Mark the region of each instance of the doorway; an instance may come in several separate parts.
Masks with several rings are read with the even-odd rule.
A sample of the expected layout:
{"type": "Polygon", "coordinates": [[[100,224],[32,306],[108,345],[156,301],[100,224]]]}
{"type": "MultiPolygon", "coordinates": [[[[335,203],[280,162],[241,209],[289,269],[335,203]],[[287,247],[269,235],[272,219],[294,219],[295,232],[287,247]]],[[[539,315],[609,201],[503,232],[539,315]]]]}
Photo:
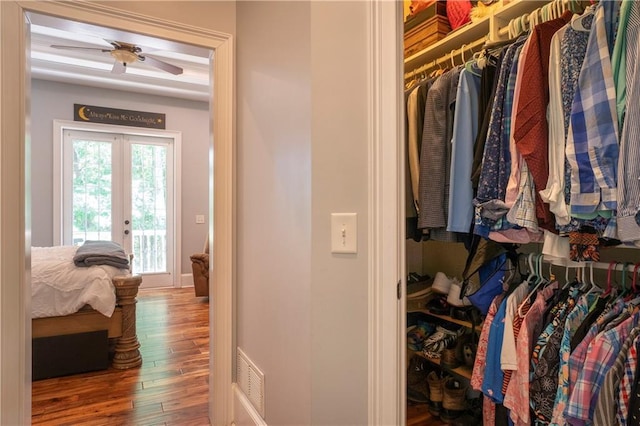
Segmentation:
{"type": "Polygon", "coordinates": [[[30,350],[29,267],[31,216],[30,184],[28,167],[30,154],[29,111],[28,26],[30,11],[76,21],[119,28],[209,48],[215,52],[216,60],[211,67],[212,78],[217,82],[217,91],[210,94],[210,104],[216,106],[210,115],[212,138],[210,145],[210,187],[214,191],[209,207],[209,235],[214,236],[213,245],[221,255],[213,254],[212,282],[226,284],[212,287],[213,301],[210,305],[212,342],[211,353],[217,360],[211,369],[210,416],[213,423],[225,424],[230,422],[230,396],[232,380],[232,328],[233,246],[232,241],[233,219],[233,132],[232,41],[229,35],[176,24],[168,27],[164,21],[140,17],[95,4],[65,4],[45,2],[3,2],[0,6],[0,38],[3,47],[0,65],[3,93],[0,111],[0,125],[3,143],[3,155],[0,159],[3,178],[1,182],[0,209],[3,220],[0,229],[2,256],[0,263],[3,287],[1,299],[2,325],[0,362],[2,387],[14,392],[2,392],[0,399],[0,424],[27,424],[30,418],[30,350]],[[8,283],[22,283],[25,285],[12,285],[8,283]]]}
{"type": "Polygon", "coordinates": [[[173,253],[181,253],[175,248],[181,241],[180,224],[176,222],[175,213],[181,205],[175,201],[180,200],[181,164],[174,159],[181,149],[181,133],[173,131],[133,129],[117,126],[69,122],[54,120],[54,158],[60,158],[54,163],[61,166],[61,170],[54,166],[53,174],[54,188],[54,215],[60,212],[62,220],[54,220],[54,245],[80,245],[87,240],[112,240],[122,245],[126,253],[133,254],[132,271],[143,276],[142,288],[159,287],[179,287],[180,259],[173,253]]]}

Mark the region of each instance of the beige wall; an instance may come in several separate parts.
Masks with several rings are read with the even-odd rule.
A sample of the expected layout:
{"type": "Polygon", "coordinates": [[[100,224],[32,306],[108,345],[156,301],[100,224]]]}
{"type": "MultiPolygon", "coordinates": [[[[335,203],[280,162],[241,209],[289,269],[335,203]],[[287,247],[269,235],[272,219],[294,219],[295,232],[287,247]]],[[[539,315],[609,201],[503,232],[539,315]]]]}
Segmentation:
{"type": "Polygon", "coordinates": [[[367,177],[368,107],[366,2],[246,2],[242,1],[237,7],[238,134],[238,345],[265,372],[266,420],[268,424],[362,425],[367,423],[368,368],[367,317],[367,177]],[[330,250],[330,212],[356,212],[358,216],[358,255],[331,255],[330,250]]]}
{"type": "Polygon", "coordinates": [[[369,59],[367,48],[367,2],[311,2],[312,138],[312,250],[311,256],[312,408],[312,425],[363,425],[367,423],[368,361],[368,273],[367,265],[368,217],[368,188],[367,184],[369,129],[368,117],[369,59]],[[358,214],[358,254],[330,254],[330,216],[331,212],[354,212],[358,214]]]}
{"type": "Polygon", "coordinates": [[[237,3],[237,124],[237,213],[237,344],[265,374],[265,394],[266,422],[271,425],[305,425],[311,422],[311,337],[310,318],[312,185],[311,180],[311,130],[312,108],[309,22],[310,6],[308,2],[242,2],[237,3]]]}
{"type": "Polygon", "coordinates": [[[135,1],[96,1],[95,3],[101,4],[135,13],[191,25],[202,28],[205,28],[231,34],[235,34],[236,30],[236,21],[235,17],[236,9],[236,2],[219,0],[209,1],[168,1],[139,0],[135,1]]]}

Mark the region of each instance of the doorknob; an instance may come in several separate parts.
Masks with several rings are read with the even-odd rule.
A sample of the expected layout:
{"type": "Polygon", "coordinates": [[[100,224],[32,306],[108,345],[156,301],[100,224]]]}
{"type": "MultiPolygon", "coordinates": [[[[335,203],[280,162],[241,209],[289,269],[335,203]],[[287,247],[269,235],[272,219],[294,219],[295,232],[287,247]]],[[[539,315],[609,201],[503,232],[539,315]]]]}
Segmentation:
{"type": "Polygon", "coordinates": [[[129,220],[125,220],[124,223],[126,225],[127,225],[131,222],[129,220]]]}
{"type": "Polygon", "coordinates": [[[126,235],[127,235],[131,232],[129,230],[125,230],[124,233],[126,235]]]}

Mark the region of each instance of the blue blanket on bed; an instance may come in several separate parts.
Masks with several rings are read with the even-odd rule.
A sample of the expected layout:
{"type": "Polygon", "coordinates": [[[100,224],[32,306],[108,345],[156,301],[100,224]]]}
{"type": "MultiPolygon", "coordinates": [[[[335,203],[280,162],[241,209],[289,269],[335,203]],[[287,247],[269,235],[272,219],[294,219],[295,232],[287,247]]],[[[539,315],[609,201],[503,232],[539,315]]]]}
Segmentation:
{"type": "Polygon", "coordinates": [[[73,260],[75,265],[81,267],[87,267],[97,265],[108,265],[123,269],[129,269],[129,259],[121,245],[111,241],[97,241],[87,240],[78,248],[73,260]]]}

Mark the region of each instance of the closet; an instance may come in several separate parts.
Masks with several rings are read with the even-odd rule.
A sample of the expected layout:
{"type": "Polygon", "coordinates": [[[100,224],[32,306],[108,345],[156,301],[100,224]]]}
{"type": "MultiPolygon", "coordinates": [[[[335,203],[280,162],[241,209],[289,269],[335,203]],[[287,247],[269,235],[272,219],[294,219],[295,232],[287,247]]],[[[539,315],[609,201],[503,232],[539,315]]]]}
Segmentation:
{"type": "MultiPolygon", "coordinates": [[[[438,297],[434,282],[444,276],[453,282],[461,282],[471,240],[460,236],[466,230],[464,221],[449,227],[456,231],[454,235],[446,233],[442,221],[450,220],[452,207],[465,212],[472,224],[483,223],[477,217],[476,205],[463,206],[445,200],[446,208],[421,193],[423,187],[417,188],[412,172],[419,171],[419,179],[424,180],[422,159],[424,155],[436,155],[436,159],[426,170],[430,186],[446,187],[446,191],[453,190],[453,178],[460,175],[454,168],[450,152],[441,159],[439,148],[424,143],[424,136],[419,136],[422,152],[418,152],[408,139],[413,131],[408,120],[406,148],[406,207],[407,334],[406,362],[407,366],[407,425],[424,424],[436,425],[453,422],[450,417],[442,414],[442,406],[433,408],[428,384],[422,388],[414,384],[425,379],[415,372],[423,368],[417,360],[426,359],[426,368],[431,371],[444,372],[446,377],[453,377],[453,389],[466,388],[467,400],[482,399],[482,393],[471,390],[472,367],[464,364],[464,358],[452,365],[443,357],[429,357],[419,344],[438,331],[438,326],[468,337],[471,345],[478,344],[484,324],[457,311],[437,311],[438,304],[427,305],[438,297]],[[423,211],[444,210],[444,216],[419,223],[423,211]],[[429,236],[424,235],[424,229],[429,229],[429,236]]],[[[536,0],[513,0],[500,2],[483,17],[472,21],[417,51],[409,49],[404,61],[406,91],[405,101],[416,86],[430,79],[430,84],[449,69],[465,65],[467,70],[472,59],[491,60],[487,52],[506,56],[507,47],[519,42],[521,47],[515,46],[508,66],[516,69],[518,65],[517,56],[525,44],[526,31],[541,23],[559,19],[563,16],[577,30],[582,25],[591,25],[587,16],[595,10],[598,1],[555,0],[548,3],[536,0]]],[[[518,239],[506,239],[513,244],[516,256],[510,265],[524,279],[531,278],[527,291],[534,287],[534,281],[546,289],[547,283],[558,281],[557,287],[577,289],[575,302],[593,288],[599,294],[608,291],[633,293],[632,284],[637,274],[640,257],[636,240],[623,244],[619,241],[609,246],[601,243],[593,255],[589,241],[595,233],[583,232],[561,240],[562,249],[544,240],[542,229],[555,229],[555,221],[548,224],[541,219],[545,214],[558,217],[559,208],[553,207],[544,211],[535,211],[533,218],[541,226],[540,233],[518,233],[518,239]],[[558,252],[569,251],[571,246],[571,262],[553,256],[558,252]],[[570,288],[576,280],[580,284],[570,288]]],[[[573,158],[549,162],[548,167],[570,179],[569,171],[573,158]]],[[[432,133],[439,135],[446,120],[425,109],[423,120],[433,120],[432,133]]],[[[566,132],[561,120],[548,123],[547,132],[566,132]]],[[[572,56],[574,52],[566,53],[564,59],[556,53],[551,58],[550,68],[572,56]]],[[[535,180],[537,190],[552,190],[546,179],[542,184],[535,180]]],[[[524,156],[541,154],[545,159],[552,158],[553,153],[532,152],[524,156]]],[[[455,93],[448,93],[449,98],[443,97],[445,104],[455,100],[455,93]]],[[[604,223],[597,231],[599,236],[606,232],[604,223]]],[[[504,194],[490,195],[487,199],[504,198],[504,194]]],[[[602,198],[598,207],[607,206],[608,199],[602,198]]],[[[553,96],[548,102],[564,102],[553,96]]],[[[481,131],[477,128],[472,128],[475,137],[481,131]]],[[[551,79],[546,85],[561,84],[551,79]]],[[[418,102],[418,108],[424,107],[424,93],[422,103],[418,102]]],[[[483,120],[479,119],[475,126],[481,127],[483,120]]],[[[474,196],[478,185],[475,175],[474,196]]],[[[407,114],[416,113],[408,107],[407,114]]],[[[548,150],[553,152],[553,146],[549,144],[548,150]]],[[[560,153],[564,159],[564,145],[560,153]]],[[[487,319],[485,313],[478,320],[487,319]]],[[[514,160],[506,153],[508,161],[514,160]]],[[[522,176],[531,174],[525,170],[522,176]]],[[[457,348],[458,358],[462,352],[457,348]]],[[[539,194],[532,192],[534,199],[539,194]]],[[[473,177],[473,170],[467,172],[473,177]]],[[[596,228],[602,223],[594,223],[596,228]]],[[[522,225],[519,229],[529,229],[522,225]]],[[[573,219],[574,212],[569,210],[573,219]]]]}

